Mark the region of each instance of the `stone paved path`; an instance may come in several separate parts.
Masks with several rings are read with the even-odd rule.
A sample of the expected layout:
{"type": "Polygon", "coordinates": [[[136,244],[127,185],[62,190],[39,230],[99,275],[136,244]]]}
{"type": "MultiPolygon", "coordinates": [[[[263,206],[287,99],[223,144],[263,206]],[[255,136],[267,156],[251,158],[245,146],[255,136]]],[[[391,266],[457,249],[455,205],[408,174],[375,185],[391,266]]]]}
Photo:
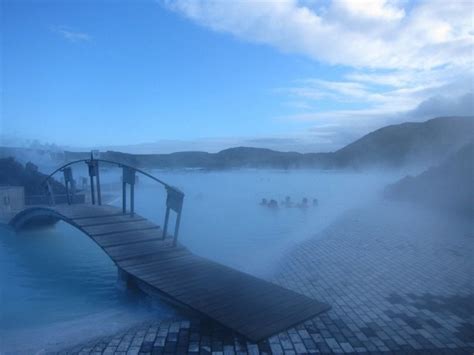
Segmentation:
{"type": "Polygon", "coordinates": [[[342,353],[433,353],[474,354],[474,288],[473,284],[474,258],[474,235],[472,226],[465,221],[447,222],[445,217],[418,211],[412,207],[381,204],[375,208],[356,211],[347,214],[319,235],[299,245],[283,258],[272,281],[332,305],[332,309],[326,313],[257,344],[250,343],[236,334],[209,321],[187,318],[145,324],[110,338],[99,339],[64,352],[84,354],[163,354],[168,353],[189,354],[271,354],[342,353]]]}

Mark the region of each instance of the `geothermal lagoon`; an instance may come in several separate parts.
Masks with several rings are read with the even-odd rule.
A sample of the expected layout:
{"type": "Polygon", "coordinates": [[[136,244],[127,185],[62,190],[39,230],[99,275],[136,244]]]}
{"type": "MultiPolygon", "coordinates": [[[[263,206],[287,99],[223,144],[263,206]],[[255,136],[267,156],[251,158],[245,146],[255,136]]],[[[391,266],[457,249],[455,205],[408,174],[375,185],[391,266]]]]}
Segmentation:
{"type": "MultiPolygon", "coordinates": [[[[198,255],[263,278],[271,277],[277,263],[291,248],[321,231],[350,209],[372,203],[380,194],[386,184],[397,180],[402,174],[398,172],[385,173],[377,172],[366,173],[304,170],[299,171],[257,170],[246,169],[222,172],[191,170],[154,170],[150,172],[186,192],[179,241],[198,255]],[[270,208],[259,205],[263,198],[277,200],[280,208],[270,208]],[[281,202],[289,195],[295,206],[291,208],[284,207],[281,202]],[[310,201],[307,208],[295,207],[305,196],[310,201]],[[312,206],[313,197],[318,199],[319,205],[312,206]]],[[[177,311],[163,302],[151,301],[137,292],[117,289],[117,271],[115,265],[93,241],[79,231],[63,222],[59,222],[54,227],[25,231],[17,235],[3,229],[0,241],[0,273],[3,285],[10,285],[2,291],[3,310],[0,325],[7,350],[38,350],[44,347],[65,346],[94,329],[94,334],[107,334],[150,319],[165,319],[177,311]],[[108,326],[104,328],[102,322],[107,322],[108,326]],[[26,333],[29,341],[24,343],[26,333]]],[[[158,224],[163,226],[165,190],[143,176],[136,186],[136,212],[158,224]]],[[[105,203],[121,206],[120,176],[116,169],[104,169],[101,174],[105,203]]]]}

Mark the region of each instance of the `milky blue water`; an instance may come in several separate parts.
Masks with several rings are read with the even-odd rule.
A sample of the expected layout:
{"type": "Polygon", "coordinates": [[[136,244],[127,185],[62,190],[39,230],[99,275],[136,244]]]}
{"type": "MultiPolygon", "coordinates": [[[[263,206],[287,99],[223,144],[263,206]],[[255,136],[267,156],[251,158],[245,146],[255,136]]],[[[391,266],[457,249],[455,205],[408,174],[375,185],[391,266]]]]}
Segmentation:
{"type": "MultiPolygon", "coordinates": [[[[229,172],[205,172],[185,171],[175,172],[155,171],[154,174],[175,185],[186,193],[182,219],[181,242],[197,253],[241,270],[263,276],[272,270],[272,265],[285,250],[295,243],[315,234],[346,210],[374,199],[384,186],[395,179],[394,173],[381,174],[373,172],[369,174],[338,172],[240,170],[229,172]],[[262,207],[259,203],[262,198],[274,199],[280,203],[288,195],[296,204],[306,197],[309,201],[310,207],[305,209],[280,207],[276,209],[262,207]],[[317,207],[311,207],[313,198],[317,198],[320,203],[317,207]]],[[[162,225],[164,214],[163,204],[165,197],[164,191],[143,178],[137,193],[137,205],[141,209],[140,213],[162,225]]]]}
{"type": "MultiPolygon", "coordinates": [[[[263,277],[270,275],[275,264],[292,245],[317,233],[350,208],[369,202],[375,198],[385,184],[397,180],[397,174],[300,171],[293,172],[252,170],[221,172],[175,171],[152,171],[155,175],[183,190],[186,194],[179,240],[194,252],[230,266],[263,277]],[[262,198],[273,199],[281,202],[288,195],[296,203],[306,196],[310,201],[310,208],[270,208],[258,205],[262,198]],[[319,206],[311,206],[312,198],[318,198],[319,206]]],[[[100,248],[74,228],[60,222],[55,227],[15,234],[4,229],[0,229],[0,274],[1,296],[0,328],[4,348],[28,351],[70,342],[90,335],[113,330],[147,319],[166,318],[173,314],[173,309],[164,305],[151,307],[144,298],[132,293],[119,290],[116,286],[116,268],[100,248]],[[29,348],[22,343],[23,334],[29,334],[29,348]]],[[[161,225],[164,217],[165,190],[144,177],[139,180],[136,192],[136,211],[161,225]]],[[[118,173],[108,170],[102,176],[104,199],[121,206],[118,173]]]]}

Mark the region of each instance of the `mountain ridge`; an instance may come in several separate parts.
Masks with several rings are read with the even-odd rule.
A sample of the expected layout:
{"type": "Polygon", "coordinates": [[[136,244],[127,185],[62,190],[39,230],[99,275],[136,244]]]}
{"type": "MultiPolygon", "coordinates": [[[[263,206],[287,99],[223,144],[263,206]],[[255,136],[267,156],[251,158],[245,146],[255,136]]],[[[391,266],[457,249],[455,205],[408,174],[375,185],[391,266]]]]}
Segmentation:
{"type": "MultiPolygon", "coordinates": [[[[135,154],[112,151],[101,152],[101,157],[108,160],[112,160],[143,168],[189,168],[212,169],[247,168],[274,168],[283,169],[306,168],[333,169],[361,169],[375,167],[399,168],[411,164],[421,163],[428,165],[439,162],[462,145],[474,137],[474,116],[465,116],[463,117],[438,117],[422,122],[408,122],[386,126],[369,133],[340,149],[333,152],[316,153],[283,152],[266,148],[244,147],[246,146],[228,148],[215,153],[210,153],[202,151],[186,151],[162,154],[135,154]]],[[[90,156],[90,152],[76,152],[64,151],[61,161],[86,159],[90,156]]],[[[0,156],[7,156],[8,148],[3,148],[0,156]]],[[[54,156],[58,157],[57,151],[54,156]]]]}

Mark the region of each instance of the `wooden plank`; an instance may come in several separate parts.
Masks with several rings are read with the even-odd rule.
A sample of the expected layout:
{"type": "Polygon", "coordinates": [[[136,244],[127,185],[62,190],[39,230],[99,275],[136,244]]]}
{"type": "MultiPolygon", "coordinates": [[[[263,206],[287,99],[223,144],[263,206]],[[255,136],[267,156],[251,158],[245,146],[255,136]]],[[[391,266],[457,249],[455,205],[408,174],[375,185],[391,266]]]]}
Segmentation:
{"type": "MultiPolygon", "coordinates": [[[[195,269],[188,271],[193,275],[192,277],[180,278],[180,275],[175,274],[174,276],[168,277],[166,279],[154,277],[156,275],[152,275],[151,280],[143,279],[151,285],[157,288],[186,305],[191,305],[198,299],[196,296],[196,290],[201,288],[204,283],[202,280],[210,276],[200,270],[195,269]]],[[[209,291],[204,290],[206,295],[209,291]]],[[[200,311],[200,309],[194,308],[200,311]]]]}
{"type": "Polygon", "coordinates": [[[153,262],[157,260],[164,255],[171,255],[172,251],[166,249],[173,249],[171,248],[164,249],[166,250],[161,249],[151,254],[134,258],[123,260],[118,260],[117,263],[120,267],[126,270],[128,268],[135,265],[140,265],[149,263],[153,262]]]}
{"type": "Polygon", "coordinates": [[[222,265],[206,260],[204,260],[201,268],[207,270],[207,278],[200,281],[206,281],[208,282],[202,286],[206,289],[206,291],[215,293],[219,295],[222,295],[226,293],[228,289],[234,285],[238,285],[244,279],[248,285],[249,277],[250,275],[230,269],[228,273],[226,268],[224,270],[222,265]]]}
{"type": "MultiPolygon", "coordinates": [[[[215,268],[209,265],[207,273],[196,279],[196,282],[183,281],[187,286],[181,290],[167,287],[167,290],[176,297],[188,300],[196,307],[208,311],[212,311],[227,307],[226,302],[222,302],[223,300],[237,298],[241,297],[245,292],[251,292],[253,297],[258,297],[268,292],[268,288],[263,290],[255,285],[247,283],[248,279],[245,274],[241,273],[240,277],[216,278],[215,268]]],[[[232,307],[232,302],[228,302],[232,307]]]]}
{"type": "Polygon", "coordinates": [[[180,262],[179,268],[174,265],[167,268],[166,262],[162,263],[161,268],[156,267],[151,269],[138,271],[136,275],[151,284],[156,285],[160,284],[166,287],[167,291],[173,291],[174,287],[178,288],[187,289],[191,283],[197,283],[201,279],[209,276],[205,274],[206,269],[199,268],[200,264],[192,257],[183,257],[177,260],[180,262]]]}
{"type": "Polygon", "coordinates": [[[283,328],[289,328],[315,316],[320,313],[328,310],[329,306],[314,300],[303,301],[303,300],[294,301],[285,308],[278,305],[275,305],[260,315],[260,319],[257,320],[254,318],[249,317],[244,325],[242,322],[236,325],[242,332],[251,333],[256,337],[262,338],[267,337],[279,331],[283,328]]]}
{"type": "Polygon", "coordinates": [[[124,245],[115,246],[104,248],[105,251],[113,260],[118,261],[125,259],[147,255],[160,251],[159,244],[155,241],[146,241],[142,242],[124,245]]]}
{"type": "Polygon", "coordinates": [[[195,263],[197,259],[195,255],[191,254],[189,251],[185,250],[178,254],[174,253],[172,254],[170,249],[169,251],[170,256],[165,255],[165,257],[154,260],[152,263],[148,264],[134,266],[133,268],[136,272],[145,271],[148,269],[158,266],[165,271],[171,269],[178,269],[184,267],[189,263],[195,263]],[[180,258],[179,260],[173,260],[178,257],[184,257],[185,259],[180,258]]]}
{"type": "MultiPolygon", "coordinates": [[[[129,246],[133,244],[137,244],[145,242],[152,242],[158,245],[159,248],[159,243],[161,240],[155,237],[151,237],[144,235],[146,236],[139,236],[125,240],[117,240],[111,241],[101,244],[101,245],[104,249],[106,248],[124,246],[129,246]]],[[[118,258],[117,261],[119,260],[118,258]]]]}
{"type": "Polygon", "coordinates": [[[166,253],[161,251],[143,257],[143,262],[139,262],[135,258],[123,260],[118,261],[119,266],[129,273],[136,274],[142,271],[146,271],[162,265],[164,263],[171,259],[184,258],[188,257],[190,253],[179,252],[171,253],[166,253]],[[153,265],[148,269],[142,270],[141,267],[145,267],[151,265],[153,265]]]}
{"type": "Polygon", "coordinates": [[[127,223],[137,221],[141,221],[145,220],[143,217],[135,215],[136,216],[127,215],[119,214],[121,215],[107,216],[103,216],[90,218],[86,218],[78,219],[73,222],[80,227],[114,224],[119,223],[127,223]]]}
{"type": "MultiPolygon", "coordinates": [[[[173,284],[181,288],[186,288],[190,278],[188,278],[179,280],[175,279],[180,276],[176,270],[172,270],[167,272],[169,278],[166,280],[161,279],[162,285],[166,286],[168,294],[171,286],[173,284]]],[[[157,268],[153,268],[155,269],[150,269],[145,272],[139,273],[138,272],[137,277],[148,283],[156,286],[156,282],[154,283],[151,281],[156,279],[157,276],[163,273],[163,271],[157,268]]],[[[199,275],[199,270],[193,270],[197,278],[199,275]]]]}
{"type": "MultiPolygon", "coordinates": [[[[166,275],[159,273],[153,275],[153,268],[150,269],[151,281],[147,276],[143,279],[173,298],[228,326],[256,341],[263,334],[271,334],[275,331],[285,329],[285,325],[303,320],[327,309],[326,305],[278,286],[243,273],[223,267],[218,264],[208,263],[198,260],[194,263],[190,263],[186,266],[178,268],[166,275]]],[[[173,270],[173,265],[168,269],[173,270]]]]}
{"type": "Polygon", "coordinates": [[[98,235],[102,235],[115,233],[122,232],[134,231],[150,229],[157,229],[160,227],[155,224],[146,220],[142,221],[135,221],[137,222],[132,221],[128,223],[122,223],[111,225],[105,225],[84,227],[81,229],[89,235],[93,236],[98,235]]]}
{"type": "Polygon", "coordinates": [[[266,321],[262,319],[269,319],[269,323],[274,323],[278,319],[282,318],[281,314],[292,313],[296,311],[307,302],[312,301],[292,292],[288,293],[283,289],[278,290],[273,287],[265,287],[269,285],[260,285],[260,287],[254,288],[250,288],[246,286],[241,287],[241,291],[238,291],[233,298],[238,298],[240,303],[245,304],[245,308],[239,309],[228,302],[222,302],[227,305],[224,307],[215,307],[210,309],[202,308],[214,316],[221,315],[225,316],[227,321],[237,327],[248,326],[256,322],[261,326],[266,321]]]}
{"type": "Polygon", "coordinates": [[[192,255],[186,259],[171,260],[166,262],[161,267],[161,272],[153,278],[148,280],[153,283],[166,283],[170,290],[175,283],[174,282],[179,283],[191,281],[195,281],[199,282],[206,279],[216,277],[213,266],[212,264],[203,263],[192,255]]]}
{"type": "Polygon", "coordinates": [[[307,298],[287,290],[272,288],[268,288],[269,293],[263,294],[257,298],[253,297],[251,293],[242,298],[242,302],[246,304],[245,309],[237,314],[233,314],[221,308],[220,311],[224,311],[227,321],[232,323],[237,327],[248,327],[255,323],[260,327],[275,323],[289,317],[294,313],[298,318],[303,315],[297,314],[302,308],[306,308],[306,304],[314,302],[307,298]]]}
{"type": "Polygon", "coordinates": [[[254,322],[250,321],[247,325],[243,326],[235,325],[236,328],[239,328],[239,332],[246,334],[251,334],[251,336],[257,339],[261,339],[266,338],[280,331],[297,325],[329,309],[328,305],[313,300],[313,303],[308,303],[295,310],[290,309],[286,309],[284,313],[264,315],[260,318],[264,322],[260,321],[254,322]]]}
{"type": "MultiPolygon", "coordinates": [[[[228,278],[226,279],[216,279],[213,274],[208,280],[202,280],[200,285],[198,285],[193,291],[192,297],[196,300],[189,299],[194,303],[194,305],[205,311],[216,311],[229,306],[224,302],[220,302],[224,299],[235,298],[239,298],[244,291],[245,288],[251,287],[254,296],[256,297],[266,293],[268,291],[264,291],[259,288],[255,288],[250,285],[244,283],[245,279],[228,278]]],[[[182,292],[176,294],[176,296],[189,297],[182,292]]]]}
{"type": "MultiPolygon", "coordinates": [[[[326,309],[326,307],[319,304],[316,309],[317,313],[308,313],[308,309],[307,304],[312,304],[312,300],[296,297],[294,292],[291,298],[283,298],[283,304],[278,290],[271,288],[261,288],[256,293],[254,289],[244,285],[240,285],[236,288],[230,288],[230,297],[225,297],[214,294],[210,295],[213,299],[204,299],[204,303],[195,302],[196,300],[203,301],[195,294],[191,296],[189,304],[192,308],[198,309],[203,313],[212,318],[251,338],[259,339],[262,328],[267,330],[269,335],[273,334],[273,330],[268,330],[271,325],[278,324],[276,331],[280,331],[288,327],[288,322],[295,324],[294,320],[304,320],[309,317],[326,309]],[[248,290],[244,293],[240,292],[244,288],[248,290]],[[211,306],[218,305],[217,308],[211,306]]],[[[178,295],[177,299],[183,298],[178,295]]]]}
{"type": "Polygon", "coordinates": [[[195,272],[195,277],[182,279],[178,280],[176,276],[173,280],[156,279],[150,282],[151,285],[164,290],[175,298],[186,304],[190,305],[194,308],[203,311],[203,306],[209,306],[214,303],[220,303],[223,298],[220,293],[227,293],[225,282],[221,284],[220,292],[217,292],[206,287],[209,275],[198,273],[200,272],[195,272]]]}
{"type": "MultiPolygon", "coordinates": [[[[146,256],[151,255],[149,262],[157,260],[164,255],[166,256],[168,252],[164,250],[159,242],[153,240],[151,241],[147,241],[125,245],[121,245],[104,248],[105,252],[115,261],[119,263],[127,259],[131,259],[140,258],[144,259],[146,256]]],[[[125,267],[125,265],[120,265],[121,267],[125,267]]],[[[139,264],[144,263],[145,262],[139,262],[139,264]]]]}
{"type": "Polygon", "coordinates": [[[122,211],[118,208],[110,206],[102,205],[104,206],[84,205],[57,205],[53,206],[49,206],[47,207],[53,209],[59,213],[70,219],[74,219],[91,218],[108,216],[121,215],[122,211]]]}
{"type": "Polygon", "coordinates": [[[175,270],[176,266],[170,263],[172,260],[179,259],[180,265],[181,267],[185,267],[188,263],[193,262],[193,260],[191,253],[171,254],[168,253],[155,259],[153,262],[149,263],[143,264],[127,267],[128,272],[134,273],[136,275],[145,277],[148,271],[153,271],[158,270],[164,274],[168,274],[168,270],[175,270]]]}
{"type": "Polygon", "coordinates": [[[163,270],[167,263],[163,263],[161,268],[156,267],[148,270],[135,272],[137,276],[151,284],[151,283],[155,284],[160,283],[169,288],[176,284],[182,285],[179,287],[184,287],[185,283],[192,279],[192,277],[182,278],[178,279],[176,278],[182,277],[182,269],[187,268],[189,274],[193,274],[195,278],[200,276],[200,270],[195,269],[195,262],[184,255],[180,260],[188,260],[186,264],[181,267],[181,270],[177,270],[176,268],[172,268],[167,270],[163,270]]]}
{"type": "MultiPolygon", "coordinates": [[[[209,262],[206,259],[205,262],[195,262],[184,267],[177,268],[173,265],[163,266],[157,275],[156,270],[152,271],[154,279],[149,279],[144,275],[139,273],[135,274],[156,285],[166,283],[166,290],[176,296],[184,295],[188,296],[192,292],[195,297],[200,299],[211,292],[220,297],[239,294],[243,290],[240,281],[245,279],[247,287],[249,284],[249,275],[237,272],[229,273],[218,269],[222,268],[221,265],[209,262]],[[167,274],[170,267],[175,269],[167,274]],[[173,280],[180,280],[175,282],[173,280]]],[[[257,285],[255,281],[250,283],[250,287],[255,288],[259,285],[260,280],[257,279],[257,285]]]]}
{"type": "Polygon", "coordinates": [[[127,232],[117,233],[102,235],[93,236],[93,239],[100,245],[104,248],[132,243],[147,241],[156,240],[154,241],[162,246],[163,242],[161,239],[162,231],[159,229],[149,229],[147,230],[133,231],[127,232]]]}
{"type": "Polygon", "coordinates": [[[191,297],[196,300],[195,304],[197,305],[200,303],[205,304],[212,303],[213,299],[223,297],[229,293],[229,285],[236,281],[234,278],[218,278],[213,272],[207,272],[199,278],[196,278],[194,282],[188,282],[188,289],[182,289],[171,290],[176,297],[191,301],[191,297]],[[188,290],[192,287],[193,288],[192,293],[188,290]]]}
{"type": "MultiPolygon", "coordinates": [[[[174,269],[178,270],[182,268],[187,268],[187,264],[191,263],[199,265],[199,267],[203,267],[207,265],[207,264],[211,265],[211,264],[208,260],[193,254],[186,249],[184,249],[183,253],[186,253],[187,259],[185,260],[181,259],[177,260],[171,259],[168,261],[166,263],[164,270],[170,269],[174,269]]],[[[146,266],[142,266],[138,267],[139,269],[146,268],[148,267],[145,265],[146,266]]]]}
{"type": "MultiPolygon", "coordinates": [[[[204,263],[194,262],[178,269],[171,273],[167,274],[163,274],[163,270],[154,276],[150,283],[156,285],[165,285],[167,292],[177,296],[184,295],[193,297],[202,301],[202,297],[206,295],[213,294],[209,298],[214,298],[223,299],[221,297],[245,295],[243,292],[248,292],[250,288],[252,292],[252,297],[260,295],[268,292],[268,288],[258,293],[253,291],[258,290],[261,283],[247,282],[252,279],[248,275],[241,273],[235,273],[235,277],[229,277],[230,275],[220,272],[216,272],[220,265],[214,265],[210,263],[204,263]]],[[[146,280],[146,275],[136,274],[141,276],[146,280]]]]}

